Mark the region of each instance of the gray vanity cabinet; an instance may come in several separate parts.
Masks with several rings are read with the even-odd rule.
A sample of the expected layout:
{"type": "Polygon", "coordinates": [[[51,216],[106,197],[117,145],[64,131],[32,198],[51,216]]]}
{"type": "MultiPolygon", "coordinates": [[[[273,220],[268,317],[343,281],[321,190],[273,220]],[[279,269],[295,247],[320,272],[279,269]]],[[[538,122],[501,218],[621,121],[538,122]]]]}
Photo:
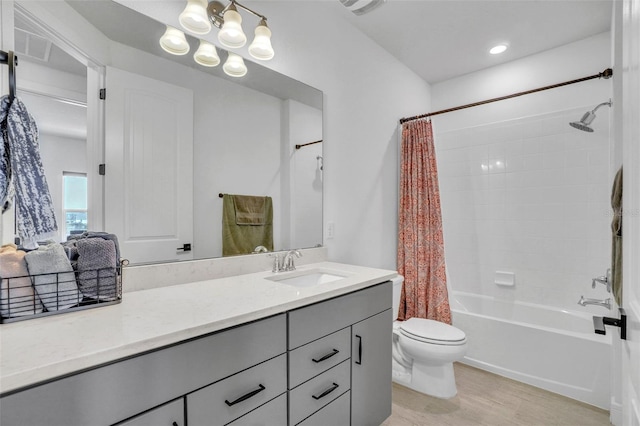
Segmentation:
{"type": "Polygon", "coordinates": [[[351,426],[367,426],[380,425],[391,413],[391,391],[392,371],[391,367],[392,323],[392,310],[389,309],[357,323],[352,326],[352,354],[351,373],[352,379],[351,426]],[[390,368],[381,368],[386,365],[390,368]]]}
{"type": "Polygon", "coordinates": [[[208,425],[259,426],[379,425],[391,414],[391,282],[380,284],[260,320],[137,355],[2,396],[0,400],[0,425],[131,426],[191,426],[208,425]]]}
{"type": "MultiPolygon", "coordinates": [[[[89,426],[109,425],[131,420],[134,426],[137,416],[144,420],[143,414],[162,405],[178,399],[278,356],[285,358],[286,348],[286,314],[271,317],[119,361],[5,396],[0,399],[0,425],[40,425],[89,426]]],[[[286,379],[281,379],[281,393],[286,391],[286,379]]],[[[157,425],[164,425],[164,418],[157,425]]],[[[173,419],[167,425],[172,426],[173,419]]]]}
{"type": "Polygon", "coordinates": [[[359,425],[378,426],[391,414],[391,391],[392,287],[390,281],[381,284],[288,312],[289,336],[289,425],[359,425]],[[321,363],[312,361],[324,359],[321,363]]]}

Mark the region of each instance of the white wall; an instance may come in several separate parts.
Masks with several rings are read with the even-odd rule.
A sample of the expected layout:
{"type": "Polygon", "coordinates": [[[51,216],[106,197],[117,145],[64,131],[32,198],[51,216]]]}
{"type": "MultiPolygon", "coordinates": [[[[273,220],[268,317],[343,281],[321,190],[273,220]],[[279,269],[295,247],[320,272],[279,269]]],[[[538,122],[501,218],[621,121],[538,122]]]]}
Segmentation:
{"type": "MultiPolygon", "coordinates": [[[[351,13],[336,1],[272,1],[246,3],[268,17],[273,36],[272,41],[276,54],[275,58],[263,65],[324,91],[324,127],[323,131],[324,181],[324,222],[335,222],[335,238],[323,241],[329,249],[330,260],[362,265],[396,269],[398,168],[397,139],[398,119],[430,110],[430,86],[376,44],[343,19],[337,19],[327,11],[334,7],[346,14],[351,13]]],[[[177,25],[177,18],[183,7],[182,2],[165,2],[117,0],[165,23],[177,25]]],[[[214,31],[206,38],[217,44],[214,31]]]]}
{"type": "MultiPolygon", "coordinates": [[[[583,113],[612,97],[611,80],[594,80],[561,88],[439,116],[433,118],[440,179],[447,262],[453,289],[535,303],[542,303],[575,310],[580,296],[600,298],[609,297],[602,286],[591,290],[591,278],[604,274],[609,265],[610,242],[609,225],[611,219],[609,203],[612,171],[609,117],[611,111],[607,106],[598,110],[593,133],[581,132],[569,126],[568,122],[579,120],[583,113]],[[501,287],[494,284],[495,271],[507,271],[516,273],[516,287],[501,287]]],[[[598,73],[611,65],[609,32],[507,64],[434,85],[433,96],[434,110],[522,91],[598,73]]],[[[597,314],[599,307],[588,307],[597,314]]]]}

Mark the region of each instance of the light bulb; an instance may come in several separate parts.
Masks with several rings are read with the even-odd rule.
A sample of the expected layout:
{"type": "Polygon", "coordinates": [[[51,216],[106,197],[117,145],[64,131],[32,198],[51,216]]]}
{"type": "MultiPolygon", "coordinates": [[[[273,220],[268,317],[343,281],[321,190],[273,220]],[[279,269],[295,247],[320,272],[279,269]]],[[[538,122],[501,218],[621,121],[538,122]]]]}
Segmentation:
{"type": "Polygon", "coordinates": [[[247,68],[244,62],[242,57],[236,54],[229,52],[227,60],[223,66],[223,69],[226,74],[232,77],[241,77],[247,74],[247,68]]]}
{"type": "Polygon", "coordinates": [[[217,53],[216,47],[212,44],[204,40],[200,40],[199,48],[197,50],[194,54],[194,60],[199,64],[203,66],[210,67],[214,67],[220,64],[220,59],[217,53]]]}
{"type": "Polygon", "coordinates": [[[248,49],[251,56],[260,60],[268,60],[272,59],[274,55],[274,51],[271,44],[271,32],[266,23],[266,19],[262,19],[255,30],[255,37],[248,49]]]}
{"type": "Polygon", "coordinates": [[[166,31],[160,39],[160,44],[163,50],[169,53],[176,55],[186,55],[189,51],[190,47],[187,41],[183,32],[173,27],[167,26],[166,31]]]}
{"type": "Polygon", "coordinates": [[[230,48],[238,48],[243,47],[246,43],[247,38],[243,31],[241,26],[242,18],[238,12],[234,4],[232,3],[223,15],[224,23],[218,34],[218,39],[223,46],[230,48]]]}
{"type": "Polygon", "coordinates": [[[196,34],[208,34],[211,30],[211,24],[209,21],[206,10],[207,6],[207,0],[188,0],[187,5],[179,17],[179,21],[183,28],[196,34]]]}

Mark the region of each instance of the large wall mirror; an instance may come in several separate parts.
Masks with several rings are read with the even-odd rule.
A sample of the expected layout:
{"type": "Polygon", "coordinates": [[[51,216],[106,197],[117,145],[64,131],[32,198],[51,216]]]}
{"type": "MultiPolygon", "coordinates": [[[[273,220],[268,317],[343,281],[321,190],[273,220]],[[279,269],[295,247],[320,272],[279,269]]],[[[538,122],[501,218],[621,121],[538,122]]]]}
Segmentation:
{"type": "MultiPolygon", "coordinates": [[[[206,68],[192,61],[200,40],[187,36],[192,52],[180,57],[162,51],[158,41],[166,26],[111,0],[77,1],[26,1],[15,1],[15,49],[20,61],[17,70],[18,95],[38,122],[43,163],[54,202],[62,241],[71,233],[87,229],[114,232],[120,241],[122,256],[134,264],[222,257],[222,194],[238,194],[272,198],[274,251],[322,245],[322,143],[313,143],[297,150],[295,146],[322,141],[322,92],[246,59],[247,75],[241,78],[226,77],[220,67],[206,68]],[[98,88],[106,86],[106,99],[99,100],[98,88]],[[98,174],[98,165],[104,163],[104,175],[98,174]],[[96,45],[87,48],[88,39],[96,45]],[[189,243],[191,250],[181,250],[189,243]]],[[[14,234],[4,223],[3,239],[14,234]]],[[[223,63],[227,53],[217,49],[223,63]]]]}

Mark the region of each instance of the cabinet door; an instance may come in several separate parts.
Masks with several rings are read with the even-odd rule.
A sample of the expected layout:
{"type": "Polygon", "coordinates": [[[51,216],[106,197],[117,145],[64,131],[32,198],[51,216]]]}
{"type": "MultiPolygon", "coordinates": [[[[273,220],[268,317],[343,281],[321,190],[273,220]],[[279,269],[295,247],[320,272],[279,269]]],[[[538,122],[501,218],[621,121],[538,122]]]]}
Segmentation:
{"type": "Polygon", "coordinates": [[[129,420],[118,424],[117,426],[185,426],[184,415],[184,398],[177,399],[179,400],[168,403],[129,420]]]}
{"type": "Polygon", "coordinates": [[[392,310],[389,309],[371,317],[352,326],[352,399],[351,426],[379,426],[385,419],[391,415],[392,367],[391,359],[392,343],[392,310]]]}

